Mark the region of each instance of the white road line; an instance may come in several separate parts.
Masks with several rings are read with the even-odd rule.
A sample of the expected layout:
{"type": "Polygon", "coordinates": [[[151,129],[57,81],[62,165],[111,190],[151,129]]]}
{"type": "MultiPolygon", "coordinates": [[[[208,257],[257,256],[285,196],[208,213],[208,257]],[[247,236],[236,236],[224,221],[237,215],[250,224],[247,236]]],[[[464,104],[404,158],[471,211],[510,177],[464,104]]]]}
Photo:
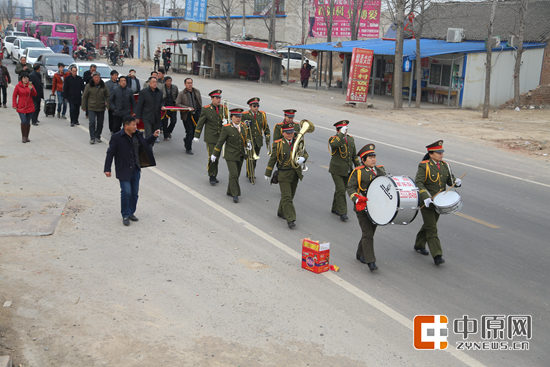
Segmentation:
{"type": "MultiPolygon", "coordinates": [[[[172,177],[154,167],[150,167],[149,171],[153,172],[211,207],[215,210],[229,218],[286,253],[296,260],[301,260],[301,254],[297,252],[255,226],[204,196],[172,177]]],[[[413,321],[408,319],[399,313],[343,279],[334,273],[326,272],[321,274],[337,285],[388,316],[395,321],[401,324],[411,331],[411,344],[412,340],[413,321]]],[[[461,351],[456,350],[451,345],[446,351],[465,364],[472,367],[484,367],[483,364],[461,351]]]]}
{"type": "MultiPolygon", "coordinates": [[[[476,166],[458,161],[453,160],[449,159],[445,159],[445,161],[458,164],[490,173],[514,179],[550,188],[550,184],[543,183],[534,181],[520,177],[511,175],[504,173],[476,166]]],[[[354,134],[354,138],[358,138],[363,139],[367,141],[405,151],[421,155],[426,153],[411,149],[379,141],[360,136],[354,134]]],[[[327,130],[332,132],[334,129],[316,125],[315,128],[327,130]]],[[[267,112],[265,113],[276,117],[283,118],[283,116],[267,112]]],[[[235,105],[241,107],[247,108],[250,106],[246,106],[232,103],[235,105]]]]}

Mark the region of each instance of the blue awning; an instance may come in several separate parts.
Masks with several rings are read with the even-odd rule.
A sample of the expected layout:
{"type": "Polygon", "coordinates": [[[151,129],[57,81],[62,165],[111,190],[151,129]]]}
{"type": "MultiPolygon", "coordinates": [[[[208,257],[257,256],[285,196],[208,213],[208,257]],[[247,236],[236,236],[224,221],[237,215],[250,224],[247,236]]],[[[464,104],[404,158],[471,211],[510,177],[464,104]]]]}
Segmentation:
{"type": "MultiPolygon", "coordinates": [[[[325,52],[352,53],[354,48],[361,48],[373,50],[375,55],[395,55],[395,41],[378,39],[370,39],[368,40],[346,41],[340,43],[342,47],[336,47],[338,42],[321,43],[291,46],[285,46],[292,49],[303,49],[320,51],[325,52]]],[[[446,54],[485,52],[485,42],[480,42],[471,41],[456,43],[450,43],[442,40],[428,39],[421,39],[420,44],[421,58],[446,54]]],[[[416,40],[412,39],[404,40],[403,55],[411,60],[416,59],[416,40]]],[[[543,43],[524,43],[524,49],[539,48],[543,48],[547,45],[543,43]]],[[[492,50],[499,51],[513,50],[516,48],[510,47],[499,47],[492,50]]]]}

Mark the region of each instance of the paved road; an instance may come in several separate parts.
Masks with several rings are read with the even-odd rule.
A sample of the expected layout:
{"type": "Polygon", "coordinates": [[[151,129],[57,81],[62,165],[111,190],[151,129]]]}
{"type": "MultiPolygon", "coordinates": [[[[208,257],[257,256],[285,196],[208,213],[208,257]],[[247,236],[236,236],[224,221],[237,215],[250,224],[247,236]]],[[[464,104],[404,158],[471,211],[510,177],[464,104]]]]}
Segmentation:
{"type": "MultiPolygon", "coordinates": [[[[117,182],[103,178],[101,173],[106,145],[89,146],[85,126],[70,128],[67,121],[42,117],[43,125],[31,130],[31,145],[16,144],[16,123],[11,124],[1,142],[36,171],[17,175],[34,193],[71,195],[83,207],[83,213],[60,225],[59,231],[51,238],[24,241],[23,248],[38,251],[25,261],[38,263],[41,253],[55,287],[47,292],[39,287],[40,279],[19,274],[14,266],[3,266],[3,272],[44,303],[40,312],[56,309],[49,301],[81,297],[79,307],[61,305],[61,314],[39,323],[58,350],[55,359],[76,365],[143,365],[152,358],[192,365],[327,365],[480,366],[545,366],[548,334],[548,232],[550,176],[547,163],[526,159],[459,137],[357,116],[344,109],[302,103],[306,92],[240,81],[199,80],[194,83],[208,103],[208,91],[221,88],[231,107],[244,105],[249,96],[259,96],[271,127],[282,120],[283,108],[297,108],[296,120],[307,118],[315,124],[317,131],[306,136],[309,169],[297,190],[297,228],[291,231],[276,214],[280,193],[262,179],[268,155],[262,150],[255,187],[241,177],[242,198],[237,205],[226,195],[227,171],[224,161],[220,165],[219,184],[213,188],[207,182],[205,146],[202,142],[194,146],[195,156],[183,154],[183,127],[179,124],[170,141],[154,145],[157,168],[143,170],[139,209],[141,221],[129,229],[122,227],[118,213],[117,182]],[[460,191],[464,205],[460,214],[441,217],[439,227],[446,264],[435,268],[432,259],[413,252],[414,237],[423,222],[420,217],[408,226],[379,227],[374,242],[380,270],[373,274],[353,256],[361,233],[350,206],[350,221],[343,223],[330,212],[333,187],[328,171],[327,141],[333,130],[332,124],[339,119],[350,119],[350,131],[359,146],[374,141],[379,161],[392,174],[414,176],[426,144],[444,138],[447,159],[457,176],[467,173],[460,191]],[[533,334],[528,351],[455,351],[462,337],[450,331],[448,351],[415,351],[412,344],[412,319],[417,315],[446,315],[451,321],[464,315],[481,320],[482,315],[533,315],[533,334]],[[331,263],[341,267],[341,272],[316,275],[299,269],[300,240],[305,237],[331,242],[331,263]],[[70,328],[62,325],[59,337],[48,331],[54,321],[60,326],[66,318],[79,321],[81,340],[72,341],[70,328]],[[95,340],[87,350],[83,339],[95,340]],[[75,279],[61,284],[61,278],[75,279]]],[[[54,356],[27,342],[24,356],[30,361],[54,361],[54,356]]],[[[6,172],[21,172],[15,158],[8,161],[6,172]]],[[[26,258],[22,253],[9,253],[14,264],[26,258]]],[[[477,334],[469,336],[468,341],[481,341],[481,323],[477,334]]],[[[183,76],[174,76],[176,85],[183,86],[183,76]]],[[[14,119],[13,109],[1,111],[14,119]]],[[[22,320],[32,311],[17,313],[22,320]]],[[[138,67],[138,76],[148,72],[138,67]]],[[[4,186],[4,194],[14,195],[4,186]]]]}

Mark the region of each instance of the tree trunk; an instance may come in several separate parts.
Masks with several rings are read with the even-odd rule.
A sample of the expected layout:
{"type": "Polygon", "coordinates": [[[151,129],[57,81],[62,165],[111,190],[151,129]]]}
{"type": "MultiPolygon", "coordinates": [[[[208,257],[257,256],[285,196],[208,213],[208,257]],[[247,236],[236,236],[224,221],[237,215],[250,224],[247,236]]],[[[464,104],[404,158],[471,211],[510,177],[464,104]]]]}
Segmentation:
{"type": "Polygon", "coordinates": [[[518,2],[519,8],[519,16],[520,24],[518,40],[518,46],[516,59],[514,71],[514,107],[520,107],[520,74],[522,55],[523,51],[524,31],[525,25],[524,14],[527,10],[528,0],[521,0],[518,2]]]}
{"type": "Polygon", "coordinates": [[[403,52],[405,5],[405,0],[397,0],[396,5],[396,44],[395,51],[394,72],[393,83],[394,105],[394,109],[402,109],[403,105],[402,89],[403,79],[402,69],[403,65],[403,52]]]}
{"type": "MultiPolygon", "coordinates": [[[[422,93],[421,87],[422,77],[421,54],[420,40],[421,38],[423,27],[423,20],[419,22],[418,27],[415,31],[416,45],[416,59],[415,68],[417,88],[416,89],[416,94],[415,107],[420,109],[422,93]]],[[[425,6],[425,0],[420,0],[420,14],[424,14],[425,6]]]]}
{"type": "Polygon", "coordinates": [[[145,22],[146,40],[146,60],[150,61],[151,59],[150,54],[149,35],[148,12],[145,15],[145,22]]]}
{"type": "Polygon", "coordinates": [[[490,102],[490,89],[492,66],[492,39],[494,23],[495,16],[496,14],[497,0],[492,0],[492,6],[489,25],[488,29],[487,46],[486,68],[485,89],[485,96],[483,110],[482,118],[488,118],[489,114],[490,102]]]}

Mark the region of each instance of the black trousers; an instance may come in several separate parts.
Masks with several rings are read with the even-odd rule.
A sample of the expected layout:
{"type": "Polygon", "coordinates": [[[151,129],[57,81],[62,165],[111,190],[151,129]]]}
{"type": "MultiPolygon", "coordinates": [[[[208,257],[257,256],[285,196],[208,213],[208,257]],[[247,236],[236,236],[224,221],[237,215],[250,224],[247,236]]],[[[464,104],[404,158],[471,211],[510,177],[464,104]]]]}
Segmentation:
{"type": "Polygon", "coordinates": [[[110,132],[115,132],[113,128],[114,124],[114,119],[113,110],[109,109],[108,110],[108,118],[109,128],[110,132]]]}
{"type": "Polygon", "coordinates": [[[69,102],[70,114],[71,124],[77,124],[79,121],[78,122],[80,111],[81,104],[75,104],[71,102],[69,102]]]}
{"type": "Polygon", "coordinates": [[[38,120],[38,116],[40,112],[41,105],[41,101],[43,100],[39,99],[37,100],[33,98],[33,102],[34,104],[35,110],[32,116],[32,123],[35,124],[36,124],[38,120]]]}
{"type": "Polygon", "coordinates": [[[187,116],[187,119],[182,121],[184,125],[186,135],[185,136],[183,140],[186,151],[188,150],[192,150],[192,142],[193,142],[195,126],[193,122],[192,117],[193,116],[191,112],[189,112],[187,116]]]}
{"type": "Polygon", "coordinates": [[[177,111],[166,111],[166,115],[164,119],[161,120],[163,129],[164,138],[166,139],[173,131],[177,122],[177,111]]]}
{"type": "Polygon", "coordinates": [[[2,95],[2,104],[6,104],[7,96],[7,89],[6,85],[2,84],[0,87],[2,95]]]}
{"type": "Polygon", "coordinates": [[[123,122],[123,118],[124,117],[120,116],[113,115],[113,117],[112,132],[115,133],[121,130],[123,122]]]}

